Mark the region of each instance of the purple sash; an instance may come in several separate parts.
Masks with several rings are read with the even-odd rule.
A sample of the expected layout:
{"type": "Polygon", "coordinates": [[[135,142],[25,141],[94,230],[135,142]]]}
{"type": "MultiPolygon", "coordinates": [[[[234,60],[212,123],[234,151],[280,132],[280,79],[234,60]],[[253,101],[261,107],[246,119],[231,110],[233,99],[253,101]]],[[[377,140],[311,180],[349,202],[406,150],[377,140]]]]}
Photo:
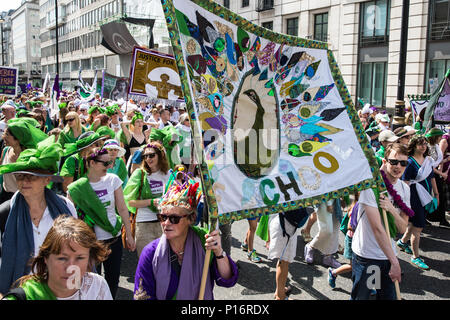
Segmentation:
{"type": "MultiPolygon", "coordinates": [[[[197,300],[200,289],[205,253],[201,240],[199,238],[191,228],[189,228],[185,245],[182,264],[176,297],[177,300],[197,300]]],[[[152,263],[154,276],[156,280],[156,296],[158,300],[165,300],[166,298],[171,276],[170,252],[169,243],[163,234],[156,249],[152,263]]],[[[204,296],[204,300],[213,300],[212,284],[210,276],[210,272],[208,272],[204,296]]]]}

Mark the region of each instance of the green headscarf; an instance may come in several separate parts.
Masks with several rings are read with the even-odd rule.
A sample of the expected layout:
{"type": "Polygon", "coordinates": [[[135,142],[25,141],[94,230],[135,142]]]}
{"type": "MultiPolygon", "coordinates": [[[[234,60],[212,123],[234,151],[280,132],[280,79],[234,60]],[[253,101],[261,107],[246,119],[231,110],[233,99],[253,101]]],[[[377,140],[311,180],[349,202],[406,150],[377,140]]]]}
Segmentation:
{"type": "Polygon", "coordinates": [[[114,104],[116,105],[107,106],[105,110],[106,115],[108,115],[110,117],[115,114],[115,113],[119,108],[118,104],[114,104]]]}
{"type": "Polygon", "coordinates": [[[16,139],[26,148],[36,148],[37,144],[42,141],[49,137],[46,134],[38,128],[41,125],[33,118],[23,117],[21,118],[13,118],[8,121],[8,128],[16,139]]]}
{"type": "Polygon", "coordinates": [[[59,143],[55,143],[54,136],[51,136],[39,143],[36,148],[27,149],[21,152],[16,162],[3,165],[0,166],[0,174],[2,174],[19,171],[39,170],[51,173],[58,173],[58,163],[63,153],[62,147],[59,143]]]}
{"type": "Polygon", "coordinates": [[[136,111],[135,110],[135,115],[132,117],[131,124],[135,125],[134,124],[137,119],[144,119],[143,115],[140,112],[136,111]]]}
{"type": "Polygon", "coordinates": [[[115,131],[110,128],[106,126],[101,126],[97,128],[96,133],[103,137],[104,136],[108,136],[111,138],[109,139],[114,139],[115,135],[115,131]]]}
{"type": "Polygon", "coordinates": [[[93,106],[89,108],[88,113],[89,114],[90,114],[96,111],[100,111],[100,107],[96,105],[97,106],[93,106]]]}

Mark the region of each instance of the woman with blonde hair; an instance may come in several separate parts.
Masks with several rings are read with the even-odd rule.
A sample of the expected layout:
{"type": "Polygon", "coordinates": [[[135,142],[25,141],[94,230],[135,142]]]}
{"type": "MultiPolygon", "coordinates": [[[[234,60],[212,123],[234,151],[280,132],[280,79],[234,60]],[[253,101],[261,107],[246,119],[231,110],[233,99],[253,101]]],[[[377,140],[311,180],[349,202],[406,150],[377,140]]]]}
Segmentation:
{"type": "Polygon", "coordinates": [[[170,175],[168,162],[164,147],[158,142],[152,142],[143,149],[142,156],[143,160],[140,168],[136,169],[131,176],[124,190],[125,201],[136,222],[136,245],[138,257],[146,245],[162,235],[162,230],[157,218],[158,210],[157,205],[164,191],[165,187],[170,175]]]}
{"type": "Polygon", "coordinates": [[[129,123],[123,122],[121,124],[122,132],[125,138],[120,140],[124,145],[126,152],[125,157],[127,160],[127,168],[131,167],[130,166],[132,157],[135,151],[136,151],[142,146],[146,144],[151,130],[144,130],[144,120],[143,115],[139,111],[135,111],[134,115],[129,123]]]}
{"type": "Polygon", "coordinates": [[[74,143],[78,140],[79,136],[88,130],[85,127],[81,125],[81,122],[78,113],[74,111],[70,111],[65,117],[66,125],[61,132],[58,139],[58,143],[60,143],[63,148],[66,143],[74,143]]]}
{"type": "Polygon", "coordinates": [[[38,254],[32,261],[32,274],[24,276],[17,280],[18,289],[14,289],[5,295],[5,300],[20,300],[24,295],[26,300],[113,300],[107,283],[104,278],[97,274],[89,272],[96,264],[105,260],[110,252],[107,246],[97,240],[95,234],[89,226],[81,220],[67,215],[62,215],[56,218],[41,247],[38,254]]]}

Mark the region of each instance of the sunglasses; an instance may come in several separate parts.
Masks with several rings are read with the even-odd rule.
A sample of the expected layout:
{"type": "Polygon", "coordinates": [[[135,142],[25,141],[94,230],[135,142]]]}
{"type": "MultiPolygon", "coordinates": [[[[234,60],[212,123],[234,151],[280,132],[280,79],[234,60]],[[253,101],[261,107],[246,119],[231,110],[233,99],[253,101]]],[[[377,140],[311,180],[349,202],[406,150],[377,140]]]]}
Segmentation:
{"type": "Polygon", "coordinates": [[[151,158],[151,159],[155,157],[156,155],[156,153],[150,153],[148,154],[144,154],[143,157],[144,159],[151,158]]]}
{"type": "Polygon", "coordinates": [[[75,118],[69,118],[71,119],[67,119],[65,120],[70,122],[75,120],[75,118]]]}
{"type": "Polygon", "coordinates": [[[103,164],[105,168],[106,167],[110,166],[110,165],[114,162],[110,160],[108,161],[103,161],[95,159],[93,160],[96,162],[98,162],[103,164]]]}
{"type": "Polygon", "coordinates": [[[171,224],[177,224],[181,221],[179,220],[188,216],[190,215],[177,216],[179,215],[173,215],[157,214],[157,219],[158,217],[159,222],[163,222],[167,221],[168,218],[171,224]]]}
{"type": "Polygon", "coordinates": [[[395,166],[396,165],[400,163],[401,166],[406,167],[408,165],[408,161],[406,160],[401,160],[391,159],[387,159],[387,160],[390,164],[395,166]]]}
{"type": "Polygon", "coordinates": [[[16,180],[18,180],[22,181],[23,180],[31,181],[35,181],[39,179],[39,176],[37,176],[30,174],[14,174],[14,178],[15,176],[16,180]]]}

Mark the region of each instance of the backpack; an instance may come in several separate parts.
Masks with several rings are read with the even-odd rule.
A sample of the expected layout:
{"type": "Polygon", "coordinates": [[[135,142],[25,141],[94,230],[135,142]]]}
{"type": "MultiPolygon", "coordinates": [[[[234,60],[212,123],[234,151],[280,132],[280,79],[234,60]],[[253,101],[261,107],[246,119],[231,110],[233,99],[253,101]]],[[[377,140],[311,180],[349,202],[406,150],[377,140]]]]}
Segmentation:
{"type": "Polygon", "coordinates": [[[297,229],[297,228],[301,228],[306,222],[310,215],[306,209],[307,208],[300,208],[285,212],[279,212],[280,224],[283,232],[283,236],[288,236],[288,240],[291,236],[286,232],[285,225],[285,220],[286,220],[293,226],[297,229]]]}
{"type": "Polygon", "coordinates": [[[23,288],[19,287],[20,288],[15,288],[10,290],[9,292],[4,295],[2,299],[4,299],[8,297],[8,296],[12,296],[16,298],[16,300],[27,300],[26,295],[26,294],[23,288]]]}
{"type": "MultiPolygon", "coordinates": [[[[66,194],[63,189],[63,183],[61,182],[53,182],[51,189],[52,190],[57,194],[60,195],[66,196],[66,194]]],[[[74,174],[73,181],[76,181],[78,179],[80,172],[79,164],[79,160],[75,157],[74,156],[75,162],[75,170],[74,174]]],[[[62,157],[60,162],[59,169],[59,173],[65,161],[68,157],[62,157]]]]}

